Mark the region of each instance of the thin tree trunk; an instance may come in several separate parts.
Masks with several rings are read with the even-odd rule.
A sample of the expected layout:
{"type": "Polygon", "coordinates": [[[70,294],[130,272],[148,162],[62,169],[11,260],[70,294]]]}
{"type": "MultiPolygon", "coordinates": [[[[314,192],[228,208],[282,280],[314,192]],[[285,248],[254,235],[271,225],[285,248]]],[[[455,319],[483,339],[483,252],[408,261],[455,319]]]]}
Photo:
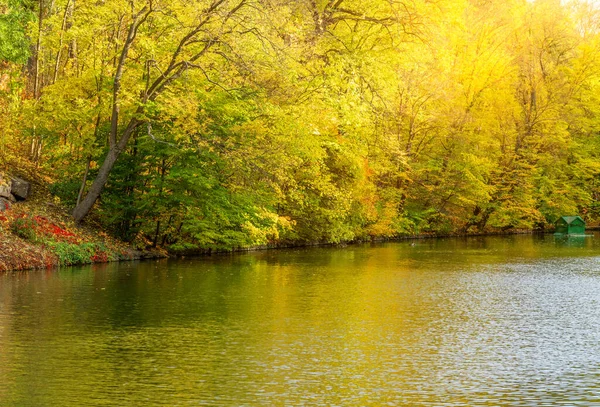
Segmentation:
{"type": "MultiPolygon", "coordinates": [[[[39,9],[38,14],[38,33],[36,41],[35,50],[34,76],[33,81],[33,97],[36,102],[40,98],[40,89],[41,85],[40,80],[40,62],[41,46],[43,23],[43,0],[39,0],[38,5],[39,9]]],[[[41,152],[41,140],[37,135],[35,123],[35,119],[34,118],[31,152],[31,158],[37,168],[38,160],[38,156],[41,152]]]]}
{"type": "MultiPolygon", "coordinates": [[[[74,69],[78,77],[79,76],[78,72],[77,49],[77,45],[76,38],[73,38],[69,44],[68,53],[68,57],[73,60],[72,65],[75,69],[74,69]]],[[[67,32],[73,25],[73,17],[75,6],[75,0],[71,0],[68,4],[67,11],[67,19],[66,24],[67,22],[66,28],[67,32]]]]}
{"type": "Polygon", "coordinates": [[[36,100],[39,98],[40,90],[40,61],[41,45],[43,22],[43,0],[39,0],[38,4],[39,8],[38,17],[38,32],[35,50],[36,53],[35,58],[35,69],[34,84],[33,95],[36,100]]]}
{"type": "Polygon", "coordinates": [[[157,247],[157,243],[160,230],[160,220],[157,220],[155,234],[153,241],[153,243],[152,247],[155,248],[157,247]]]}
{"type": "MultiPolygon", "coordinates": [[[[164,231],[168,231],[174,216],[172,215],[170,215],[168,222],[164,231]]],[[[168,234],[167,233],[163,233],[162,241],[161,246],[164,246],[167,240],[168,236],[168,234]]]]}
{"type": "Polygon", "coordinates": [[[43,139],[41,135],[37,146],[36,156],[35,158],[36,168],[38,166],[41,159],[43,143],[43,139]]]}
{"type": "MultiPolygon", "coordinates": [[[[166,170],[166,161],[163,157],[161,164],[160,171],[161,174],[159,192],[159,199],[162,198],[164,181],[166,170]]],[[[152,247],[156,249],[160,230],[160,217],[157,221],[154,239],[153,238],[153,243],[152,247]]]]}
{"type": "Polygon", "coordinates": [[[36,127],[37,126],[33,125],[33,139],[32,137],[30,156],[32,161],[36,164],[36,169],[39,162],[39,161],[41,157],[43,140],[42,137],[38,137],[36,131],[36,127]]]}
{"type": "Polygon", "coordinates": [[[58,77],[58,73],[59,69],[62,50],[64,33],[67,25],[67,21],[69,13],[69,9],[71,0],[67,0],[67,3],[65,7],[59,40],[59,45],[56,58],[54,71],[52,83],[54,84],[58,77]]]}

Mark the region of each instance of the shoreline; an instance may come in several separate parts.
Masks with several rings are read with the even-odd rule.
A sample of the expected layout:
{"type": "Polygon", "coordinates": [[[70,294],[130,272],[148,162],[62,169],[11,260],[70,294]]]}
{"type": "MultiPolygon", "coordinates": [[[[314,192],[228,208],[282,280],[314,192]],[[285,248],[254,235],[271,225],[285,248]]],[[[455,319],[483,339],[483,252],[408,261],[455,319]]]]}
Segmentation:
{"type": "MultiPolygon", "coordinates": [[[[517,230],[510,232],[501,232],[458,234],[445,234],[441,235],[425,234],[410,236],[402,236],[390,238],[359,239],[354,241],[334,243],[320,242],[311,242],[267,245],[236,248],[229,250],[218,250],[208,249],[168,254],[164,252],[149,250],[136,250],[130,249],[121,253],[115,258],[99,258],[84,262],[69,264],[61,264],[56,257],[47,252],[47,248],[43,246],[36,246],[23,240],[14,242],[8,252],[4,250],[0,255],[0,259],[5,266],[0,272],[11,272],[43,269],[48,270],[64,267],[81,266],[89,264],[96,264],[131,261],[172,258],[207,257],[214,255],[223,255],[254,252],[259,251],[317,247],[345,247],[351,245],[371,243],[398,242],[415,240],[499,236],[548,234],[554,231],[524,230],[517,230]],[[15,248],[15,244],[22,247],[15,248]],[[30,259],[23,261],[23,257],[30,259]]],[[[588,230],[596,230],[600,228],[591,228],[588,230]]],[[[0,243],[0,248],[6,249],[6,244],[4,248],[0,243]]]]}
{"type": "MultiPolygon", "coordinates": [[[[306,247],[333,247],[338,246],[343,247],[351,245],[371,243],[397,242],[415,240],[422,240],[448,238],[488,237],[495,236],[528,235],[533,235],[537,234],[541,235],[554,233],[554,230],[517,230],[510,232],[497,232],[457,234],[423,234],[407,236],[390,237],[386,238],[382,237],[369,239],[360,239],[335,243],[323,242],[317,242],[295,243],[266,245],[236,248],[229,250],[214,250],[210,249],[200,250],[191,250],[187,252],[181,252],[173,255],[172,258],[185,257],[198,257],[209,256],[215,254],[228,254],[271,250],[301,248],[306,247]]],[[[600,230],[600,226],[596,229],[590,228],[587,230],[600,230]]]]}
{"type": "MultiPolygon", "coordinates": [[[[174,258],[196,258],[209,257],[215,255],[228,255],[264,251],[319,247],[343,247],[362,244],[411,241],[435,239],[507,236],[526,235],[545,235],[554,233],[554,230],[516,230],[496,232],[457,234],[424,234],[386,238],[360,239],[344,242],[335,243],[321,242],[314,242],[279,244],[235,248],[230,250],[223,249],[219,250],[210,249],[200,250],[193,250],[171,254],[157,250],[138,250],[130,249],[113,259],[102,259],[87,262],[70,264],[61,264],[55,261],[48,262],[48,254],[41,250],[37,252],[39,257],[34,257],[35,260],[28,263],[22,263],[17,267],[0,269],[0,272],[10,272],[36,270],[47,270],[58,269],[62,267],[68,267],[107,263],[174,258]]],[[[20,252],[30,252],[37,249],[30,243],[22,241],[23,248],[20,252]]],[[[585,231],[600,231],[600,226],[587,227],[585,231]]],[[[0,259],[7,263],[6,253],[0,253],[0,259]]],[[[14,263],[8,257],[8,263],[14,263]]]]}

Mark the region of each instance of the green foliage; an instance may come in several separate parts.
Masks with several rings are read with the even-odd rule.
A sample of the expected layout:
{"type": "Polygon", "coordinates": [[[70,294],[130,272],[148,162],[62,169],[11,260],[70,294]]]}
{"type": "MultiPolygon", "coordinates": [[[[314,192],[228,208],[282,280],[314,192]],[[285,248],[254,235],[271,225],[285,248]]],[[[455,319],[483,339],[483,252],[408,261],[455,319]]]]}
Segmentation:
{"type": "Polygon", "coordinates": [[[24,216],[13,219],[10,225],[10,229],[13,234],[23,239],[30,241],[34,241],[37,239],[36,228],[36,223],[32,216],[24,216]]]}
{"type": "Polygon", "coordinates": [[[109,255],[105,246],[97,243],[74,243],[49,241],[45,243],[55,255],[58,257],[60,266],[61,265],[67,266],[72,265],[87,264],[100,261],[104,261],[115,260],[113,255],[109,255]]]}
{"type": "Polygon", "coordinates": [[[76,202],[78,193],[81,185],[81,181],[74,178],[68,177],[60,178],[49,186],[49,189],[52,194],[60,198],[62,203],[68,206],[73,206],[76,202]]]}
{"type": "Polygon", "coordinates": [[[0,62],[7,61],[5,62],[25,63],[30,54],[30,42],[26,30],[28,23],[34,20],[34,16],[30,2],[26,0],[0,0],[0,11],[4,11],[0,16],[0,62]]]}

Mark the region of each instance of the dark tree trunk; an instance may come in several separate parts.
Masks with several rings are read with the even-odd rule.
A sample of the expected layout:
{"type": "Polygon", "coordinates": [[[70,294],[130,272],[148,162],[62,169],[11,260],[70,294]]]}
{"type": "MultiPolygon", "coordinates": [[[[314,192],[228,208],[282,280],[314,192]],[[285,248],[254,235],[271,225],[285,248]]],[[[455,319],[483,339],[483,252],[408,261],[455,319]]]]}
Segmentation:
{"type": "Polygon", "coordinates": [[[91,161],[92,159],[90,155],[88,158],[86,167],[84,175],[80,189],[78,195],[76,205],[76,207],[79,206],[82,197],[84,192],[88,174],[89,172],[91,161]]]}
{"type": "Polygon", "coordinates": [[[85,197],[76,207],[73,212],[73,217],[76,223],[80,223],[82,220],[89,212],[100,195],[107,181],[111,171],[114,165],[121,153],[125,148],[131,136],[141,123],[137,119],[132,119],[123,133],[118,144],[113,144],[104,160],[98,174],[85,197]]]}
{"type": "Polygon", "coordinates": [[[76,223],[80,223],[83,218],[87,215],[100,195],[108,179],[110,173],[121,152],[116,149],[111,149],[108,153],[97,175],[84,199],[77,205],[73,212],[73,217],[76,223]]]}
{"type": "Polygon", "coordinates": [[[156,226],[155,233],[152,246],[154,248],[158,247],[157,246],[158,238],[160,231],[160,220],[157,220],[156,226]]]}

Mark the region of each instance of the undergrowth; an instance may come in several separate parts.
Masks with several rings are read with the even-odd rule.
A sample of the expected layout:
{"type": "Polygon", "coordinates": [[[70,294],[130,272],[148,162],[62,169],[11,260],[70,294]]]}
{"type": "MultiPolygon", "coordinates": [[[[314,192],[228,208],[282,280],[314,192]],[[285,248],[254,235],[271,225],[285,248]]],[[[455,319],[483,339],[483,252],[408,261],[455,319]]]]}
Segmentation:
{"type": "MultiPolygon", "coordinates": [[[[125,256],[122,251],[109,248],[102,242],[89,241],[86,237],[79,234],[77,228],[70,228],[66,225],[52,220],[45,216],[27,214],[22,212],[17,212],[10,210],[0,215],[0,228],[23,240],[33,247],[39,247],[39,253],[47,252],[54,257],[54,264],[65,266],[113,261],[125,256]]],[[[46,260],[45,266],[52,266],[46,260]]]]}
{"type": "Polygon", "coordinates": [[[80,243],[80,244],[65,242],[59,242],[47,241],[47,245],[53,253],[57,255],[60,265],[73,265],[112,261],[117,259],[115,255],[110,255],[104,245],[97,243],[80,243]]]}

